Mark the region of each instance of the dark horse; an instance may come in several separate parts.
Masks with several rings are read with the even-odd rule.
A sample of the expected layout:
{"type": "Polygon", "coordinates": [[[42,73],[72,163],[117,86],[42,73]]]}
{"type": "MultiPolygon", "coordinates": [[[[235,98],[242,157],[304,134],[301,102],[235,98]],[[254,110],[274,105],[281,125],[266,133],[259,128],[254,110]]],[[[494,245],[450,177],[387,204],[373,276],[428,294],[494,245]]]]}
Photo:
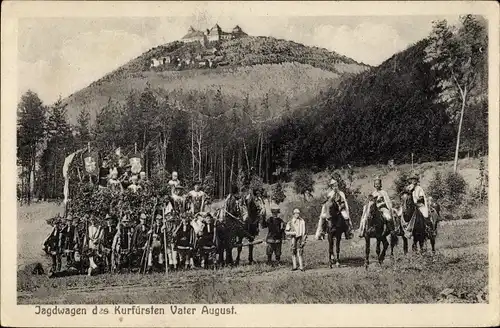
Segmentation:
{"type": "Polygon", "coordinates": [[[391,230],[389,228],[388,223],[381,213],[377,208],[375,202],[371,202],[366,206],[368,206],[366,216],[366,230],[364,235],[365,237],[365,268],[368,268],[369,264],[370,246],[370,242],[373,237],[377,240],[376,247],[376,251],[379,263],[382,264],[385,258],[386,252],[389,245],[387,240],[387,236],[391,235],[391,246],[396,244],[397,240],[397,236],[395,234],[391,234],[391,230]],[[381,251],[380,244],[384,245],[381,251]]]}
{"type": "Polygon", "coordinates": [[[340,267],[339,257],[340,249],[340,243],[342,234],[348,230],[348,227],[343,217],[340,212],[340,209],[337,203],[334,200],[330,199],[323,204],[321,214],[325,219],[327,237],[328,241],[329,261],[330,268],[333,268],[334,259],[333,248],[334,238],[335,240],[335,245],[336,257],[335,266],[340,267]]]}
{"type": "Polygon", "coordinates": [[[251,265],[253,262],[253,247],[255,239],[259,232],[259,223],[261,219],[261,209],[252,196],[247,199],[246,204],[240,204],[240,200],[230,198],[227,203],[216,216],[219,218],[216,225],[217,233],[217,245],[219,264],[233,265],[239,265],[244,239],[248,239],[248,260],[251,265]],[[233,263],[232,250],[235,246],[237,249],[237,257],[233,263]],[[242,206],[247,211],[242,211],[242,206]],[[224,262],[224,252],[226,256],[224,262]]]}
{"type": "Polygon", "coordinates": [[[413,201],[412,195],[406,192],[404,192],[401,197],[402,201],[402,212],[400,228],[400,234],[402,235],[403,243],[403,250],[406,255],[408,251],[408,238],[411,232],[411,237],[413,237],[412,251],[417,251],[417,242],[421,252],[424,250],[424,245],[426,238],[429,238],[433,254],[435,251],[435,242],[437,222],[427,222],[413,201]]]}

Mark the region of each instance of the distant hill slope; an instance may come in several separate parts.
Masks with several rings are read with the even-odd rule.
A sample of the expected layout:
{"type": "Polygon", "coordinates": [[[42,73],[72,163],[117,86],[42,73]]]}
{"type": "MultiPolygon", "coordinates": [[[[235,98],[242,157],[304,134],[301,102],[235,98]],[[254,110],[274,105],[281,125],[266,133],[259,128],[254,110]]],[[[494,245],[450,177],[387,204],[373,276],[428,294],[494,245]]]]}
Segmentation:
{"type": "Polygon", "coordinates": [[[349,58],[324,49],[309,47],[293,42],[267,37],[249,37],[213,44],[205,48],[199,43],[185,44],[179,41],[156,47],[150,50],[81,90],[74,93],[64,100],[68,107],[69,122],[75,123],[79,111],[85,107],[90,111],[93,120],[99,110],[111,99],[123,103],[130,91],[141,91],[148,85],[154,89],[163,89],[168,92],[179,94],[202,90],[211,91],[220,90],[225,97],[239,101],[248,95],[251,103],[258,104],[266,93],[270,93],[270,107],[273,115],[278,115],[287,103],[292,107],[310,101],[322,91],[337,86],[341,76],[359,73],[367,69],[366,65],[360,64],[349,58]],[[169,63],[156,67],[150,67],[153,59],[168,57],[169,63]],[[201,62],[207,63],[213,61],[213,68],[201,67],[201,62]]]}

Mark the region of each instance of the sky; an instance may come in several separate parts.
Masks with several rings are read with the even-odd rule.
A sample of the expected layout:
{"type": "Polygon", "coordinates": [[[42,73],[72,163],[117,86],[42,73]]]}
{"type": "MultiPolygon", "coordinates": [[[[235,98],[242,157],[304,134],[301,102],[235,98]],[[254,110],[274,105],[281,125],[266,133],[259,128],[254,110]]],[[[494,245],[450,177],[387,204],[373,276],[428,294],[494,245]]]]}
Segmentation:
{"type": "Polygon", "coordinates": [[[431,31],[432,21],[445,18],[452,23],[459,17],[431,16],[258,16],[219,15],[200,10],[191,15],[158,17],[48,18],[23,18],[18,21],[18,92],[19,96],[29,89],[38,93],[43,102],[49,104],[54,102],[59,97],[65,97],[89,84],[153,47],[182,38],[191,25],[198,29],[207,29],[217,23],[224,29],[229,30],[237,24],[251,36],[270,36],[328,49],[370,65],[378,65],[395,53],[426,37],[431,31]]]}

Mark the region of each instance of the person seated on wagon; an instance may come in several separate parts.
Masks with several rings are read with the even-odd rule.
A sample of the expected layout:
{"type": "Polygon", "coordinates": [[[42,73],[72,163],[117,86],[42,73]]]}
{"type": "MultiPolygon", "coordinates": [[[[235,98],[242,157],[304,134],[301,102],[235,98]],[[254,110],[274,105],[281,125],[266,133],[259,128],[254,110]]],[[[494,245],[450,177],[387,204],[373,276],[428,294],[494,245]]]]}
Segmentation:
{"type": "Polygon", "coordinates": [[[123,191],[123,187],[121,182],[118,178],[118,172],[115,167],[114,169],[112,169],[110,173],[110,177],[108,180],[107,185],[109,189],[115,192],[121,192],[123,191]]]}
{"type": "Polygon", "coordinates": [[[130,184],[127,188],[127,190],[130,190],[135,193],[141,190],[142,188],[140,184],[138,183],[138,179],[137,175],[132,175],[130,179],[130,184]]]}
{"type": "Polygon", "coordinates": [[[205,211],[205,203],[206,195],[204,191],[200,190],[200,187],[201,183],[197,181],[194,185],[193,190],[189,191],[187,195],[186,199],[189,203],[189,209],[190,213],[194,214],[205,211]]]}
{"type": "Polygon", "coordinates": [[[171,180],[168,181],[168,185],[171,187],[176,187],[180,186],[180,180],[178,178],[178,173],[175,171],[173,171],[171,176],[171,180]]]}

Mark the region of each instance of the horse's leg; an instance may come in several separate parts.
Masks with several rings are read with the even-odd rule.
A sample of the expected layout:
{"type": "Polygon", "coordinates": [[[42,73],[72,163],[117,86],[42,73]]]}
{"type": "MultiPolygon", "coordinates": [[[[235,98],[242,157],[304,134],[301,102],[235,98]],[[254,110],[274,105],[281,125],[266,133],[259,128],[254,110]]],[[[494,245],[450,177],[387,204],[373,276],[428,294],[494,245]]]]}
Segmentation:
{"type": "Polygon", "coordinates": [[[426,235],[422,234],[419,239],[419,242],[420,254],[423,254],[424,252],[424,244],[426,240],[425,236],[426,235]]]}
{"type": "Polygon", "coordinates": [[[333,255],[334,257],[333,250],[333,234],[330,232],[329,231],[327,236],[328,240],[328,259],[330,268],[333,268],[333,255]]]}
{"type": "Polygon", "coordinates": [[[396,234],[395,233],[391,233],[390,235],[390,239],[391,253],[390,255],[392,260],[394,260],[394,249],[398,242],[398,238],[396,234]]]}
{"type": "Polygon", "coordinates": [[[433,234],[430,238],[431,248],[433,256],[435,253],[435,237],[433,234]]]}
{"type": "Polygon", "coordinates": [[[237,256],[235,261],[235,265],[238,266],[240,261],[240,257],[242,250],[242,246],[239,244],[242,244],[243,240],[243,238],[239,237],[237,238],[237,242],[240,246],[237,247],[237,256]]]}
{"type": "Polygon", "coordinates": [[[376,241],[376,250],[377,258],[380,258],[381,248],[380,250],[381,239],[377,238],[376,241]]]}
{"type": "Polygon", "coordinates": [[[368,269],[369,264],[370,246],[370,237],[367,236],[367,234],[365,234],[365,269],[368,269]]]}
{"type": "Polygon", "coordinates": [[[337,233],[336,236],[336,266],[339,267],[340,267],[340,260],[339,262],[340,254],[340,247],[341,237],[342,233],[337,233]]]}
{"type": "Polygon", "coordinates": [[[413,235],[412,250],[414,252],[418,251],[417,250],[417,242],[418,236],[414,234],[413,235]]]}
{"type": "Polygon", "coordinates": [[[404,235],[402,236],[403,242],[403,249],[404,255],[407,255],[408,251],[408,240],[404,235]]]}
{"type": "Polygon", "coordinates": [[[249,264],[253,264],[253,247],[254,249],[253,243],[254,239],[253,237],[248,239],[250,243],[248,247],[248,260],[249,264]]]}
{"type": "Polygon", "coordinates": [[[382,241],[383,247],[382,252],[379,258],[379,262],[381,265],[383,261],[384,261],[387,249],[389,245],[389,244],[386,237],[382,237],[381,243],[382,241]]]}

